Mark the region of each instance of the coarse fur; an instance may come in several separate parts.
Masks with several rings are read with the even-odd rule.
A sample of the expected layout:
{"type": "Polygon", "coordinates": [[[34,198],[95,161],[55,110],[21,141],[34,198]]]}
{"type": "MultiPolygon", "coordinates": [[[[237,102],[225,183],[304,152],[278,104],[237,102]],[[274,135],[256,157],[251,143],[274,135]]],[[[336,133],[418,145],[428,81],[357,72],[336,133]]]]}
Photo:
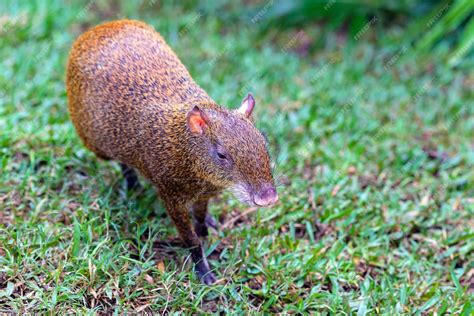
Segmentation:
{"type": "Polygon", "coordinates": [[[99,25],[81,35],[74,43],[68,60],[66,80],[70,116],[80,137],[86,146],[101,158],[115,160],[121,163],[130,183],[135,183],[132,167],[137,170],[155,186],[183,240],[191,250],[197,273],[204,283],[211,284],[216,280],[205,259],[198,235],[207,236],[206,222],[208,199],[226,188],[231,188],[242,201],[252,205],[271,205],[277,197],[271,172],[270,161],[264,137],[254,126],[250,116],[253,106],[246,98],[240,110],[228,110],[219,106],[193,80],[185,67],[160,35],[151,27],[141,22],[128,20],[120,20],[99,25]],[[194,226],[189,216],[189,209],[194,211],[194,226]]]}

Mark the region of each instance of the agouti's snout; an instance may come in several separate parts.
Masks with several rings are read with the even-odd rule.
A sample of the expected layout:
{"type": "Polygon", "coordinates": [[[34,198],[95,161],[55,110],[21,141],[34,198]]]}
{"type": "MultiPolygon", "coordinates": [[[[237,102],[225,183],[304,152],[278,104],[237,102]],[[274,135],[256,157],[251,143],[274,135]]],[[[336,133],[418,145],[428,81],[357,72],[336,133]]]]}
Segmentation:
{"type": "Polygon", "coordinates": [[[275,188],[272,184],[266,184],[263,188],[256,193],[253,198],[254,203],[258,206],[265,207],[271,206],[275,204],[278,200],[278,196],[277,192],[275,188]]]}

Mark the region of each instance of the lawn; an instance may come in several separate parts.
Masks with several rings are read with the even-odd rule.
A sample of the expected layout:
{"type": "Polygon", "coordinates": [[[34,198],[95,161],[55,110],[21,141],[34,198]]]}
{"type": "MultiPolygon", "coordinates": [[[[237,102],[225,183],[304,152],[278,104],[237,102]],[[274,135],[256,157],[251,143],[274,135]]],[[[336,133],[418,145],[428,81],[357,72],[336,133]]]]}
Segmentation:
{"type": "Polygon", "coordinates": [[[74,1],[66,6],[59,1],[4,1],[0,7],[0,312],[47,312],[63,313],[126,312],[326,313],[369,314],[469,314],[473,312],[474,288],[474,93],[473,58],[467,58],[456,68],[446,66],[447,44],[441,43],[425,56],[402,43],[404,26],[384,26],[382,22],[369,24],[354,39],[341,32],[327,32],[322,24],[310,24],[296,28],[260,28],[260,18],[239,3],[195,5],[141,1],[118,5],[113,1],[74,1]],[[250,90],[256,97],[255,124],[267,134],[281,201],[273,208],[249,209],[226,192],[212,204],[211,213],[220,221],[220,230],[212,232],[207,243],[207,254],[220,282],[213,286],[201,285],[192,271],[192,264],[152,186],[142,178],[143,190],[128,193],[117,163],[102,161],[82,145],[68,116],[64,81],[66,59],[73,40],[89,26],[121,17],[137,18],[151,24],[161,33],[188,68],[195,80],[219,103],[234,109],[250,90]]]}

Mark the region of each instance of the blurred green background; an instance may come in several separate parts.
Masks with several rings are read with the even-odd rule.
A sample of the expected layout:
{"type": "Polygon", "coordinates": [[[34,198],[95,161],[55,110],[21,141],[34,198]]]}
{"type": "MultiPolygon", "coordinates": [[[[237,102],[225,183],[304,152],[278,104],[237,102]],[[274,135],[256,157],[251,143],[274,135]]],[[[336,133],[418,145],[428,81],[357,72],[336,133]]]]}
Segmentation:
{"type": "Polygon", "coordinates": [[[207,2],[181,1],[3,1],[0,9],[0,312],[111,313],[137,312],[242,313],[452,314],[471,315],[474,287],[474,190],[473,1],[211,1],[207,2]],[[256,99],[256,125],[268,135],[281,202],[272,209],[247,209],[226,192],[210,208],[223,229],[211,233],[206,251],[220,281],[213,287],[202,286],[193,274],[187,251],[181,248],[174,229],[152,187],[142,179],[145,190],[139,193],[127,192],[117,164],[99,160],[81,144],[68,117],[64,80],[65,64],[73,40],[92,25],[119,18],[140,19],[154,26],[174,49],[194,78],[219,104],[235,108],[246,94],[252,91],[256,99]]]}

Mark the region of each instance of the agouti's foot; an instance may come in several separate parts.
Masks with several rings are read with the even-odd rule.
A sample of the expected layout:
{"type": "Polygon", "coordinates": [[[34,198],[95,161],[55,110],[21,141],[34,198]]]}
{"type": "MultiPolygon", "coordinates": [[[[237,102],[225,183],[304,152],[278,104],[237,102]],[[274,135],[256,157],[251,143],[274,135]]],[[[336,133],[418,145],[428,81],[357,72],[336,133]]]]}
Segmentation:
{"type": "Polygon", "coordinates": [[[201,260],[201,262],[197,264],[195,268],[197,276],[198,276],[202,283],[206,284],[207,285],[211,285],[217,281],[217,279],[214,274],[214,273],[210,271],[207,261],[203,263],[201,260]]]}
{"type": "Polygon", "coordinates": [[[202,283],[207,284],[205,285],[210,285],[214,284],[217,280],[217,279],[214,274],[215,273],[209,272],[201,278],[200,278],[202,283]]]}

